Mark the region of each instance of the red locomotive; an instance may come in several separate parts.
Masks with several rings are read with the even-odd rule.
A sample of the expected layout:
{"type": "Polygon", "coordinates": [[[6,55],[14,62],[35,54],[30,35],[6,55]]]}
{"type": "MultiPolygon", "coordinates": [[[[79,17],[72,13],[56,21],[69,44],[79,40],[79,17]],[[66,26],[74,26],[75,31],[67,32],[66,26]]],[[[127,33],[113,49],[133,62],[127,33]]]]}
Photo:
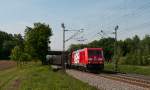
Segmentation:
{"type": "Polygon", "coordinates": [[[103,49],[101,48],[83,48],[85,49],[81,49],[68,53],[70,52],[65,52],[64,55],[66,56],[62,57],[63,53],[62,51],[54,51],[48,52],[51,54],[47,56],[47,60],[50,64],[55,65],[63,66],[62,65],[64,62],[66,67],[67,66],[68,68],[73,67],[71,68],[76,68],[84,70],[93,71],[95,72],[100,71],[104,69],[104,60],[103,49]]]}
{"type": "Polygon", "coordinates": [[[103,49],[101,48],[83,48],[85,49],[76,50],[78,51],[73,51],[71,55],[71,66],[79,67],[83,67],[87,69],[88,70],[92,71],[96,70],[95,71],[99,70],[103,70],[104,68],[104,60],[103,49]]]}

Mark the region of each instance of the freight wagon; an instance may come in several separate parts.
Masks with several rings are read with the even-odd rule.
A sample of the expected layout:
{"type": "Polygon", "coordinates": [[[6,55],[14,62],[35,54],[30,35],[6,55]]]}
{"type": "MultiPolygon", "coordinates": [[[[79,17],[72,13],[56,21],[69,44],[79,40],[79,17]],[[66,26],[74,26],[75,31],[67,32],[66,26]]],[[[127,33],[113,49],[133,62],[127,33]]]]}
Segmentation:
{"type": "Polygon", "coordinates": [[[62,62],[62,55],[47,55],[46,59],[47,57],[47,62],[52,65],[59,65],[60,66],[62,62]]]}

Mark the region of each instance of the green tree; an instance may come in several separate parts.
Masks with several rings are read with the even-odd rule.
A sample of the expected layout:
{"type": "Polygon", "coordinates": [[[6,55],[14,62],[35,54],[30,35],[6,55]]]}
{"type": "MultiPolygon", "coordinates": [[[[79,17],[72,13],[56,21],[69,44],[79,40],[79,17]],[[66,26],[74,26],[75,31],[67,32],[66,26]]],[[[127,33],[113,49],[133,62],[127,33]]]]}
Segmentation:
{"type": "Polygon", "coordinates": [[[11,59],[12,60],[13,60],[17,62],[17,65],[18,67],[21,61],[20,58],[21,60],[20,55],[21,57],[22,52],[19,46],[15,46],[11,53],[11,57],[10,55],[11,59]]]}
{"type": "Polygon", "coordinates": [[[49,25],[44,24],[46,23],[34,23],[34,27],[26,27],[25,32],[25,52],[31,55],[32,58],[36,58],[41,60],[42,62],[42,64],[46,64],[46,55],[48,51],[48,47],[49,49],[48,44],[50,43],[49,39],[51,35],[52,37],[52,30],[49,26],[49,25]]]}
{"type": "Polygon", "coordinates": [[[9,57],[11,53],[11,50],[17,45],[13,42],[15,41],[4,41],[2,45],[1,54],[1,58],[7,60],[5,59],[10,59],[10,57],[9,57]]]}
{"type": "Polygon", "coordinates": [[[13,41],[13,35],[11,34],[5,33],[7,32],[0,31],[0,59],[9,59],[10,53],[13,48],[14,48],[15,44],[13,41]]]}
{"type": "Polygon", "coordinates": [[[21,34],[14,34],[13,40],[17,46],[18,46],[23,49],[24,47],[24,40],[21,34]]]}
{"type": "Polygon", "coordinates": [[[31,56],[27,53],[23,52],[23,48],[22,50],[19,46],[15,46],[13,50],[12,48],[11,57],[10,55],[11,59],[12,60],[13,60],[17,62],[17,66],[19,67],[23,67],[21,66],[26,62],[31,61],[31,56]]]}

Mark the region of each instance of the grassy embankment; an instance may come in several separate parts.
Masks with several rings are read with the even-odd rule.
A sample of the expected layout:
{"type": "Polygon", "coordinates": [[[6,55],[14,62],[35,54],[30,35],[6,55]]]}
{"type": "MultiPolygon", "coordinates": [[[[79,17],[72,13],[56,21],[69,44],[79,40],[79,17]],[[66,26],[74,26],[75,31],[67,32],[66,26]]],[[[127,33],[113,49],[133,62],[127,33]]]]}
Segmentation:
{"type": "Polygon", "coordinates": [[[75,79],[60,71],[56,72],[53,72],[51,68],[47,66],[36,65],[30,64],[31,65],[27,65],[21,69],[13,68],[5,70],[0,71],[0,90],[96,90],[96,88],[92,87],[87,84],[75,79]]]}
{"type": "MultiPolygon", "coordinates": [[[[118,70],[119,72],[128,73],[138,74],[150,76],[150,66],[142,66],[128,65],[118,65],[118,70]]],[[[110,63],[105,63],[105,70],[113,71],[114,69],[114,65],[110,63]]]]}

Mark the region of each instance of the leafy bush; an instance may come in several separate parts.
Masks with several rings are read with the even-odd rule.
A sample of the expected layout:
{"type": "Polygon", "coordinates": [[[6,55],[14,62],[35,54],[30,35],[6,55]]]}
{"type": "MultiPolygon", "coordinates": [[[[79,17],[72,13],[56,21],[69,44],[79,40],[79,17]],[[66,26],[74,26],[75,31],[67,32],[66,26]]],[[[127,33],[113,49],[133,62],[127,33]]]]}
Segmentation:
{"type": "Polygon", "coordinates": [[[14,49],[13,48],[10,58],[11,56],[11,60],[13,60],[17,62],[17,66],[20,66],[18,67],[22,66],[23,63],[24,65],[24,62],[27,62],[31,60],[31,56],[28,54],[22,51],[22,50],[19,46],[15,46],[14,49]]]}

